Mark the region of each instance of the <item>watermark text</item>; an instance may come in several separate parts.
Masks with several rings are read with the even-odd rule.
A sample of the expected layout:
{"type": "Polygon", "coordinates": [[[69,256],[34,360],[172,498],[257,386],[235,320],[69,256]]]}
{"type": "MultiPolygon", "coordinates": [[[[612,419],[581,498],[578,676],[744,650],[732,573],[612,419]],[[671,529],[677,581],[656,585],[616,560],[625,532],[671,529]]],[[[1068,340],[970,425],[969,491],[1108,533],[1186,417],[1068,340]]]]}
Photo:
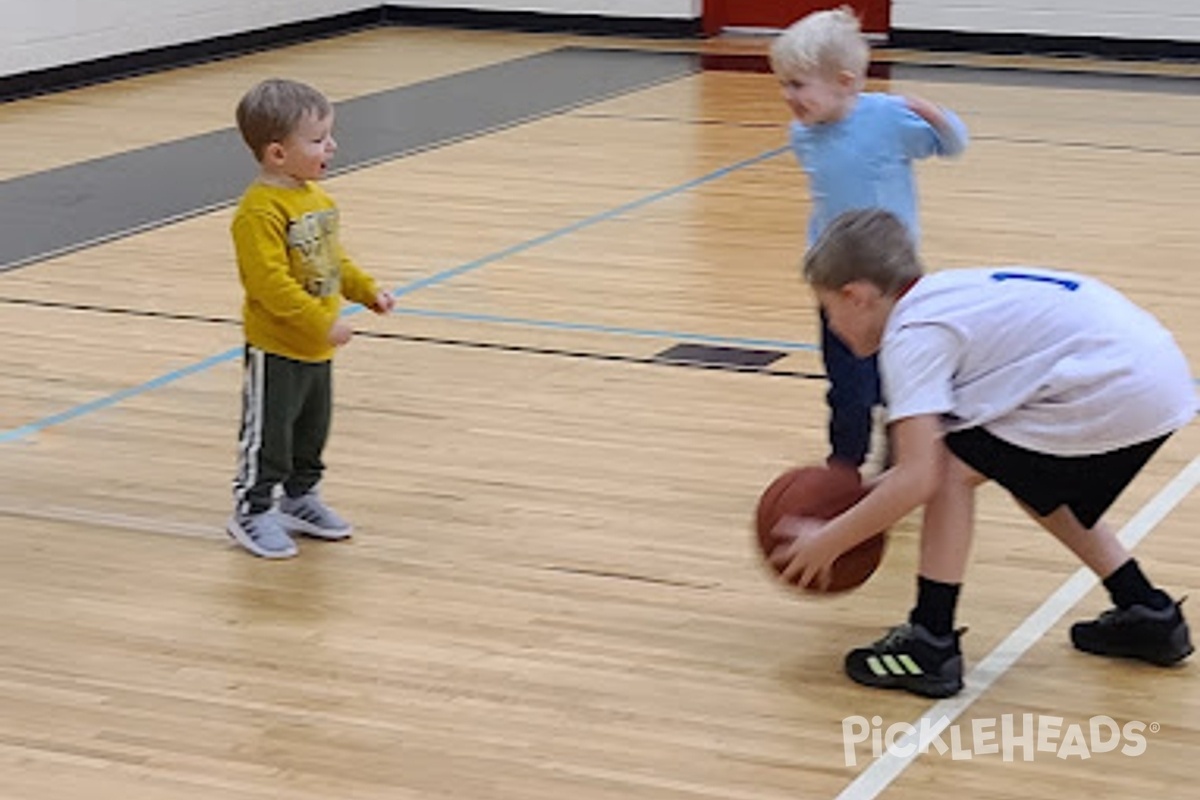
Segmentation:
{"type": "Polygon", "coordinates": [[[958,761],[983,756],[1000,756],[1006,763],[1016,760],[1033,761],[1038,753],[1052,754],[1059,759],[1090,759],[1093,754],[1117,751],[1124,756],[1133,757],[1141,755],[1147,748],[1146,733],[1158,733],[1159,724],[1130,721],[1121,724],[1109,716],[1097,715],[1084,722],[1067,724],[1063,717],[1026,713],[1021,715],[1005,714],[998,718],[975,718],[967,725],[951,723],[945,716],[935,721],[923,717],[917,726],[907,722],[898,722],[885,726],[881,717],[850,716],[841,721],[846,766],[856,766],[860,755],[869,745],[871,757],[878,759],[887,753],[895,757],[907,758],[932,751],[958,761]]]}

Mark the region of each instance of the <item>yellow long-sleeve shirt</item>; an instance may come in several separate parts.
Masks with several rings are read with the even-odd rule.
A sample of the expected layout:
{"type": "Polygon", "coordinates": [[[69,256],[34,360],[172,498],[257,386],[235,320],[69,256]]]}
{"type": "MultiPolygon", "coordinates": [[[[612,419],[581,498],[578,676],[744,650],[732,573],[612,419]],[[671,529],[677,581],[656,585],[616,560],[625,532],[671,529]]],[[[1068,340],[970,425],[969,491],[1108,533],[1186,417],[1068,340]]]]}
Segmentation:
{"type": "Polygon", "coordinates": [[[328,334],[339,313],[341,297],[370,306],[379,292],[375,281],[345,255],[338,238],[338,210],[331,197],[311,181],[296,189],[254,183],[244,192],[231,225],[240,277],[245,291],[243,310],[244,333],[248,344],[277,355],[308,362],[329,361],[336,349],[328,342],[328,334]]]}

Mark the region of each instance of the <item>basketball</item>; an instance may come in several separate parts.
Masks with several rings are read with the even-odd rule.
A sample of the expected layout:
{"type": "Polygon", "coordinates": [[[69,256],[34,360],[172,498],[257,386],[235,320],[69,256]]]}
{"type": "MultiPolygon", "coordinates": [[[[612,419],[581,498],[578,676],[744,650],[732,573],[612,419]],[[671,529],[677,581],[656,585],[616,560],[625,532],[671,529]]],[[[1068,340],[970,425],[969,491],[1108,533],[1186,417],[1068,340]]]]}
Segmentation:
{"type": "MultiPolygon", "coordinates": [[[[755,522],[757,543],[764,560],[773,569],[768,557],[781,540],[773,531],[777,523],[785,516],[803,517],[828,520],[844,512],[864,497],[870,491],[863,484],[857,471],[849,468],[832,468],[825,466],[808,466],[788,470],[775,479],[763,492],[758,503],[755,522]]],[[[872,575],[881,562],[886,542],[886,531],[881,531],[838,557],[833,563],[830,584],[825,590],[817,587],[795,587],[807,592],[830,593],[843,592],[860,586],[872,575]]]]}

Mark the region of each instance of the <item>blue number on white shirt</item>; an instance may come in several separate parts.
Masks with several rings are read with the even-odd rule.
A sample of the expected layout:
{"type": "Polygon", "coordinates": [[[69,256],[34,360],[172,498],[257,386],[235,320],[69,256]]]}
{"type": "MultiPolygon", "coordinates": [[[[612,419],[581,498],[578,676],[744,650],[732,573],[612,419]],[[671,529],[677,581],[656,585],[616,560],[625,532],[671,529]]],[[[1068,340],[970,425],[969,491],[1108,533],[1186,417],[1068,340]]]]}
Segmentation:
{"type": "Polygon", "coordinates": [[[1078,281],[1048,275],[1019,272],[1011,272],[1003,271],[991,273],[993,280],[999,281],[1012,280],[1016,279],[1021,280],[1026,280],[1056,284],[1069,291],[1075,291],[1081,287],[1078,281]]]}

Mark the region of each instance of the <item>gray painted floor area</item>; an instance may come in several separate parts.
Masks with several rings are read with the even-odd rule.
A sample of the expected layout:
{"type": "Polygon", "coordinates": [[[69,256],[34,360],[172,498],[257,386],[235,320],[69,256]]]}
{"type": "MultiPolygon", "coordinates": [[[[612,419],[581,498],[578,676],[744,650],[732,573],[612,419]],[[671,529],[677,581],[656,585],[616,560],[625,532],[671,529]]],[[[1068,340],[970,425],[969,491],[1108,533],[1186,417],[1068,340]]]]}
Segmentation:
{"type": "MultiPolygon", "coordinates": [[[[697,57],[685,54],[563,48],[338,103],[337,136],[339,143],[335,174],[436,147],[689,75],[700,69],[697,57]]],[[[0,182],[0,270],[7,270],[217,208],[235,202],[255,173],[255,166],[237,131],[233,128],[165,143],[0,182]]]]}

